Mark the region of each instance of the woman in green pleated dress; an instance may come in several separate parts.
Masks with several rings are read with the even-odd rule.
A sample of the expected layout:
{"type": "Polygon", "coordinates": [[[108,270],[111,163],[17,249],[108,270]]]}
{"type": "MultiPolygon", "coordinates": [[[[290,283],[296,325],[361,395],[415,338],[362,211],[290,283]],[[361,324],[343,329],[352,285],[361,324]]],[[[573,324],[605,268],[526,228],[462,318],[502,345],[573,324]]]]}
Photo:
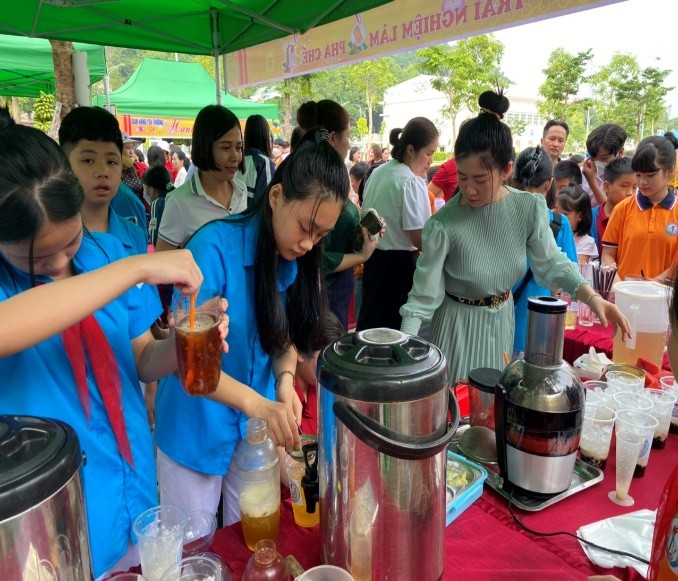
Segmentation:
{"type": "Polygon", "coordinates": [[[510,128],[501,121],[510,104],[504,94],[487,91],[479,97],[480,114],[462,124],[455,145],[460,194],[454,197],[425,224],[422,235],[423,249],[418,260],[412,289],[400,313],[403,318],[400,330],[416,335],[422,322],[432,320],[430,341],[441,349],[447,358],[451,383],[466,379],[470,370],[480,367],[490,367],[501,370],[505,366],[504,353],[511,353],[514,334],[514,310],[511,289],[524,273],[528,259],[538,285],[556,289],[561,288],[591,307],[605,326],[610,322],[628,336],[630,332],[629,322],[614,305],[602,299],[582,278],[577,268],[556,245],[548,223],[548,214],[544,198],[507,187],[505,183],[512,173],[513,146],[510,128]]]}

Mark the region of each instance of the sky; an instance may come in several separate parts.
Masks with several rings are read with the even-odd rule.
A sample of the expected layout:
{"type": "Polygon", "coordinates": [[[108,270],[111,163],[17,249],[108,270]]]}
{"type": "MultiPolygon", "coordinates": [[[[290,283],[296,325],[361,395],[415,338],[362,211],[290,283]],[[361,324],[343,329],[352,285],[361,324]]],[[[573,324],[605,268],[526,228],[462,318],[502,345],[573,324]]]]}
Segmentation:
{"type": "MultiPolygon", "coordinates": [[[[589,73],[608,63],[615,52],[629,53],[637,57],[641,67],[651,66],[666,69],[678,68],[678,0],[626,0],[621,2],[495,32],[495,36],[505,44],[505,51],[502,63],[502,70],[515,84],[509,88],[508,96],[538,96],[538,87],[543,83],[544,77],[542,70],[546,68],[549,56],[554,49],[560,46],[572,54],[593,48],[593,56],[589,73]]],[[[667,97],[666,102],[671,107],[670,118],[678,117],[678,69],[670,74],[665,84],[676,88],[667,97]]]]}

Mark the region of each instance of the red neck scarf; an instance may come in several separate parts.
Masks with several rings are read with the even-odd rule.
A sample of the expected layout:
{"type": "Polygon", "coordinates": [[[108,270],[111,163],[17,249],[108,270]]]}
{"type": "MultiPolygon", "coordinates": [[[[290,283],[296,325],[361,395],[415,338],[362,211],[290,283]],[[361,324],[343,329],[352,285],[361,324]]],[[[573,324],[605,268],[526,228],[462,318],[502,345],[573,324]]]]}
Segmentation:
{"type": "MultiPolygon", "coordinates": [[[[85,349],[110,423],[113,429],[120,454],[133,469],[134,465],[122,408],[122,392],[120,374],[116,358],[108,341],[96,318],[91,314],[79,322],[63,331],[61,335],[65,350],[75,377],[78,395],[88,423],[90,418],[90,400],[86,365],[85,349]]],[[[37,281],[35,284],[44,284],[37,281]]]]}

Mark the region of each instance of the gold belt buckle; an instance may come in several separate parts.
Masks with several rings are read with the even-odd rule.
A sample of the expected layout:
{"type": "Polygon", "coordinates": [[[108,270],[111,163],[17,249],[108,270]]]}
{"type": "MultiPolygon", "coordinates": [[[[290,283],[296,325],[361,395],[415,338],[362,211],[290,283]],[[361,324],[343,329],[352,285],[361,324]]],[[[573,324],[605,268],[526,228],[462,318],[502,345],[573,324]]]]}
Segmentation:
{"type": "Polygon", "coordinates": [[[492,309],[496,309],[500,307],[501,303],[501,299],[499,296],[495,295],[491,297],[491,302],[490,306],[492,309]]]}

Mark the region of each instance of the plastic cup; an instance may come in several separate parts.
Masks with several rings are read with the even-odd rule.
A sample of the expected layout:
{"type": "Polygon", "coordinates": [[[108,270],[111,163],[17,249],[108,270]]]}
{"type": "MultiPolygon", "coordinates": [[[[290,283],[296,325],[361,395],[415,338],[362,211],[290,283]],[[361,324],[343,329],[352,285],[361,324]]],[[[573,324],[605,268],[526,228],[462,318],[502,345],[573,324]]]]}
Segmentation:
{"type": "Polygon", "coordinates": [[[617,412],[617,419],[615,424],[617,433],[625,431],[630,431],[643,437],[644,441],[640,452],[634,473],[634,477],[639,478],[643,477],[648,463],[654,431],[658,425],[658,421],[651,414],[636,410],[621,410],[617,412]]]}
{"type": "MultiPolygon", "coordinates": [[[[672,393],[678,397],[678,384],[677,384],[674,376],[668,376],[660,379],[661,390],[662,389],[671,393],[672,393]]],[[[672,414],[671,424],[669,430],[672,433],[678,433],[678,401],[674,406],[672,414]]]]}
{"type": "Polygon", "coordinates": [[[613,372],[622,371],[628,373],[637,377],[645,381],[646,375],[646,371],[638,367],[629,364],[623,363],[613,363],[608,366],[607,372],[613,372]]]}
{"type": "Polygon", "coordinates": [[[142,572],[147,581],[160,581],[164,572],[171,566],[180,561],[185,527],[188,519],[183,510],[173,506],[158,506],[145,511],[136,518],[133,524],[133,532],[138,537],[138,541],[142,572]]]}
{"type": "Polygon", "coordinates": [[[147,581],[142,575],[135,573],[122,573],[111,576],[108,581],[147,581]]]}
{"type": "Polygon", "coordinates": [[[668,391],[678,388],[678,385],[676,384],[676,380],[674,376],[666,376],[659,379],[660,380],[661,389],[668,391]]]}
{"type": "Polygon", "coordinates": [[[627,507],[634,505],[634,500],[628,493],[633,476],[636,463],[644,441],[644,437],[630,431],[623,431],[616,434],[616,490],[608,492],[608,496],[614,503],[627,507]]]}
{"type": "Polygon", "coordinates": [[[220,297],[216,292],[200,289],[195,301],[195,315],[193,329],[190,325],[190,297],[174,296],[174,313],[176,337],[176,352],[179,377],[183,388],[188,395],[205,395],[216,391],[220,377],[221,367],[222,343],[218,327],[223,314],[220,297]]]}
{"type": "Polygon", "coordinates": [[[162,576],[161,581],[229,581],[231,578],[229,571],[218,556],[211,554],[202,554],[185,558],[170,567],[162,576]]]}
{"type": "Polygon", "coordinates": [[[586,390],[585,395],[585,406],[602,404],[602,398],[599,394],[592,390],[586,390]]]}
{"type": "Polygon", "coordinates": [[[644,388],[644,380],[630,373],[621,371],[608,371],[606,378],[608,386],[616,388],[619,391],[638,391],[644,388]]]}
{"type": "Polygon", "coordinates": [[[617,411],[624,410],[628,410],[649,411],[653,405],[652,400],[638,392],[619,392],[614,395],[614,399],[616,404],[615,408],[617,411]]]}
{"type": "Polygon", "coordinates": [[[354,581],[354,577],[347,571],[339,567],[331,565],[322,565],[311,568],[297,577],[295,581],[354,581]]]}
{"type": "Polygon", "coordinates": [[[315,510],[312,514],[307,511],[305,494],[302,486],[301,481],[305,473],[305,465],[303,458],[299,459],[287,454],[285,461],[288,476],[294,519],[297,525],[303,527],[312,527],[319,524],[320,515],[319,510],[319,503],[315,503],[315,510]]]}
{"type": "Polygon", "coordinates": [[[653,406],[650,412],[658,421],[658,425],[654,433],[652,447],[656,449],[663,449],[667,438],[672,419],[672,414],[678,397],[673,393],[659,389],[645,389],[643,394],[651,399],[653,406]]]}
{"type": "Polygon", "coordinates": [[[586,401],[588,401],[588,394],[591,393],[600,400],[597,403],[614,409],[615,401],[614,403],[613,396],[616,390],[614,389],[610,390],[606,381],[596,380],[590,380],[583,383],[586,390],[586,401]]]}
{"type": "Polygon", "coordinates": [[[187,516],[187,524],[184,533],[182,554],[184,558],[197,555],[209,550],[215,535],[217,524],[215,515],[207,511],[192,511],[187,516]]]}
{"type": "Polygon", "coordinates": [[[614,410],[608,407],[600,405],[586,405],[579,448],[581,460],[602,470],[606,468],[612,434],[616,418],[616,414],[614,410]]]}

